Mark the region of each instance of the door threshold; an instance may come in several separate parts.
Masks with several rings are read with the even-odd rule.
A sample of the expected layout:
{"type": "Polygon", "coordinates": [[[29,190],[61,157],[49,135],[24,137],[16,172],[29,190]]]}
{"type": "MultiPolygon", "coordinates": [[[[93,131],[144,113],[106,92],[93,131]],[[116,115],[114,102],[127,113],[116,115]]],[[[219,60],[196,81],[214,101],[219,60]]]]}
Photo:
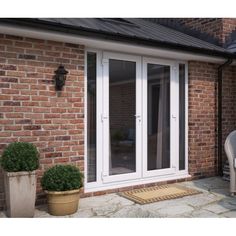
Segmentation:
{"type": "Polygon", "coordinates": [[[108,190],[112,189],[116,189],[126,187],[131,187],[137,185],[141,185],[145,184],[162,182],[164,181],[177,180],[191,177],[192,176],[187,173],[182,173],[184,174],[177,174],[170,176],[171,175],[159,177],[161,176],[155,177],[147,178],[131,180],[113,183],[104,183],[100,185],[97,183],[89,183],[85,184],[84,191],[84,193],[88,193],[92,192],[108,190]]]}

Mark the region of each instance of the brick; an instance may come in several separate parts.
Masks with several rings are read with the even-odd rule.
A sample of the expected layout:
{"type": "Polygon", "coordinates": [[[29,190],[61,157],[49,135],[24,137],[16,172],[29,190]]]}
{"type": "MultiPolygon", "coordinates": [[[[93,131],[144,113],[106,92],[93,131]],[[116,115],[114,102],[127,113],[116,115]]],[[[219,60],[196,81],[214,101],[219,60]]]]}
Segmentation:
{"type": "Polygon", "coordinates": [[[61,163],[65,163],[69,162],[69,158],[58,158],[54,159],[54,161],[55,164],[61,163]]]}
{"type": "MultiPolygon", "coordinates": [[[[1,107],[1,112],[13,112],[14,108],[13,110],[13,107],[1,107]]],[[[0,98],[0,100],[1,100],[1,99],[0,98]]]]}
{"type": "Polygon", "coordinates": [[[31,125],[29,126],[25,126],[23,127],[25,131],[26,130],[40,130],[41,128],[41,126],[39,125],[31,125]]]}
{"type": "MultiPolygon", "coordinates": [[[[29,101],[30,100],[30,96],[23,96],[19,95],[17,96],[13,96],[13,100],[16,101],[29,101]]],[[[19,86],[19,90],[21,87],[22,86],[19,86]]]]}
{"type": "Polygon", "coordinates": [[[41,165],[48,164],[52,164],[53,162],[53,160],[51,159],[41,159],[40,162],[41,165]]]}
{"type": "Polygon", "coordinates": [[[27,107],[31,106],[35,107],[33,106],[39,106],[39,102],[25,101],[24,102],[23,100],[22,105],[27,107]]]}
{"type": "Polygon", "coordinates": [[[60,136],[56,137],[56,140],[70,140],[72,138],[69,136],[60,136]]]}
{"type": "Polygon", "coordinates": [[[4,101],[3,104],[5,106],[19,106],[22,104],[20,102],[8,101],[4,101]]]}
{"type": "Polygon", "coordinates": [[[50,113],[50,108],[43,108],[39,107],[41,108],[37,107],[33,107],[33,112],[36,113],[50,113]]]}
{"type": "Polygon", "coordinates": [[[10,88],[10,84],[2,83],[0,83],[0,88],[10,88]]]}
{"type": "Polygon", "coordinates": [[[0,80],[2,82],[14,83],[18,83],[18,78],[8,77],[1,77],[0,80]]]}
{"type": "Polygon", "coordinates": [[[21,141],[25,140],[26,141],[25,137],[27,136],[31,136],[29,137],[31,138],[27,139],[27,142],[30,142],[34,140],[34,138],[32,138],[32,134],[31,131],[16,131],[18,132],[14,132],[13,135],[14,136],[15,136],[20,138],[20,142],[21,141]]]}
{"type": "Polygon", "coordinates": [[[19,94],[20,91],[15,89],[2,89],[2,94],[19,94]]]}
{"type": "Polygon", "coordinates": [[[32,131],[33,136],[46,136],[50,135],[50,132],[48,131],[42,131],[36,130],[38,131],[32,131]]]}
{"type": "Polygon", "coordinates": [[[22,129],[22,127],[20,126],[9,126],[5,125],[4,128],[5,131],[18,131],[22,129]]]}
{"type": "Polygon", "coordinates": [[[50,124],[53,122],[51,120],[47,120],[43,119],[45,120],[36,120],[34,121],[36,125],[37,124],[42,124],[40,125],[45,124],[50,124]]]}
{"type": "Polygon", "coordinates": [[[54,148],[52,147],[46,147],[48,148],[43,148],[42,151],[45,152],[53,152],[54,150],[54,148]]]}
{"type": "Polygon", "coordinates": [[[21,120],[17,120],[15,121],[17,125],[18,124],[31,124],[32,122],[32,120],[30,119],[23,119],[21,120]]]}
{"type": "Polygon", "coordinates": [[[55,152],[51,153],[46,153],[45,156],[47,158],[62,157],[62,153],[60,152],[55,152]]]}
{"type": "MultiPolygon", "coordinates": [[[[23,118],[24,114],[23,116],[23,113],[7,113],[5,114],[6,118],[23,118]]],[[[16,119],[15,122],[17,121],[16,119]]]]}
{"type": "Polygon", "coordinates": [[[32,47],[32,43],[23,41],[21,43],[20,41],[16,41],[15,44],[15,46],[25,48],[31,48],[32,47]]]}
{"type": "Polygon", "coordinates": [[[14,65],[2,64],[0,64],[0,69],[3,70],[15,70],[18,68],[14,65]]]}

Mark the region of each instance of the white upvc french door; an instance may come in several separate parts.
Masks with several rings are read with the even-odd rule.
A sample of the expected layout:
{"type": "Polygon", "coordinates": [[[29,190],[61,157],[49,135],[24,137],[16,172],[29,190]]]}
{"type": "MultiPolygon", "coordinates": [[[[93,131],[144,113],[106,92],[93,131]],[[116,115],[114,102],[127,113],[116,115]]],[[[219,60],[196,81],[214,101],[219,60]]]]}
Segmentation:
{"type": "Polygon", "coordinates": [[[142,106],[142,71],[141,57],[108,52],[103,52],[102,67],[103,74],[102,101],[102,112],[99,116],[101,120],[103,133],[102,140],[102,157],[103,162],[102,169],[102,182],[104,183],[126,181],[133,179],[137,179],[142,177],[142,121],[143,117],[142,106]]]}
{"type": "MultiPolygon", "coordinates": [[[[96,75],[96,111],[92,111],[96,114],[96,172],[93,168],[94,162],[91,156],[90,179],[96,179],[96,181],[90,180],[86,187],[100,189],[128,184],[156,180],[166,178],[174,178],[179,170],[179,64],[175,61],[138,56],[102,51],[96,51],[97,55],[96,60],[96,73],[88,75],[91,80],[89,86],[90,100],[90,105],[94,106],[93,102],[94,96],[94,75],[96,75]]],[[[94,152],[93,139],[91,139],[90,154],[94,152]]],[[[93,53],[89,57],[94,58],[93,53]]],[[[90,131],[95,125],[90,127],[90,131]]],[[[93,135],[92,131],[88,135],[93,135]]]]}
{"type": "Polygon", "coordinates": [[[163,175],[169,175],[174,174],[178,170],[179,146],[179,92],[178,85],[179,87],[178,78],[178,66],[175,62],[166,60],[161,60],[149,58],[143,58],[142,69],[142,112],[143,116],[142,121],[142,161],[143,171],[142,178],[163,175]]]}

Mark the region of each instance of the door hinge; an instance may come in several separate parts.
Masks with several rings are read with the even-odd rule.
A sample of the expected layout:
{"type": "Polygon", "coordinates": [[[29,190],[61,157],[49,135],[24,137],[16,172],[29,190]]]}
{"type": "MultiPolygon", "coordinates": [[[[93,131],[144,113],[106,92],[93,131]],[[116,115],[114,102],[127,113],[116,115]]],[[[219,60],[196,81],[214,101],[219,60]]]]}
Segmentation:
{"type": "Polygon", "coordinates": [[[107,174],[104,174],[104,172],[101,172],[101,178],[103,181],[106,176],[107,178],[107,174]]]}
{"type": "Polygon", "coordinates": [[[101,121],[103,124],[104,120],[107,120],[108,118],[108,116],[103,116],[105,115],[101,114],[101,121]]]}
{"type": "Polygon", "coordinates": [[[102,65],[104,65],[110,61],[107,59],[102,59],[101,62],[102,65]]]}

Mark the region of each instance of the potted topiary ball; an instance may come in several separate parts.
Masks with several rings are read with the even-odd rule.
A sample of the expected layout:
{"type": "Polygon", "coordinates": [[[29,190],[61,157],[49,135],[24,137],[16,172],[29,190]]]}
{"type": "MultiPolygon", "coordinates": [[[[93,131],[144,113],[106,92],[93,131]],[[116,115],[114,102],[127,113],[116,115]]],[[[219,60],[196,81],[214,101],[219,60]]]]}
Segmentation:
{"type": "Polygon", "coordinates": [[[4,178],[5,194],[7,210],[7,217],[33,217],[34,215],[35,204],[36,194],[36,170],[39,166],[39,154],[36,147],[32,143],[16,142],[17,143],[12,143],[6,147],[1,157],[1,165],[4,171],[4,178]]]}
{"type": "Polygon", "coordinates": [[[52,167],[45,171],[43,176],[41,180],[41,184],[43,189],[47,195],[48,208],[50,215],[60,216],[69,215],[74,213],[77,211],[79,202],[79,195],[80,189],[83,185],[83,175],[77,167],[70,165],[57,165],[52,167]]]}

